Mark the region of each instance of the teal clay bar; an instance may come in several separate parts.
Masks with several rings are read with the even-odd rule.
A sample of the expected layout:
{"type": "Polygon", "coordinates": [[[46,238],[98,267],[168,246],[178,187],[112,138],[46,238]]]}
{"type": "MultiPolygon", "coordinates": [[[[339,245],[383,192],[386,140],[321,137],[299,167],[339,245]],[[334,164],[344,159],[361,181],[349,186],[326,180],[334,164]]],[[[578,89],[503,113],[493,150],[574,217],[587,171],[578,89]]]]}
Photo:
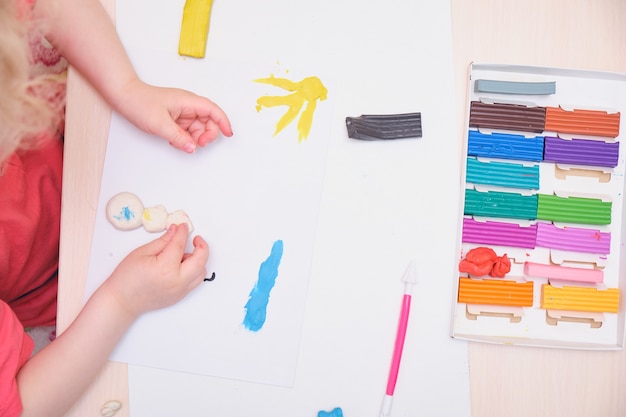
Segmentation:
{"type": "Polygon", "coordinates": [[[538,163],[528,167],[518,163],[514,163],[491,161],[481,161],[475,158],[468,157],[466,165],[466,182],[470,183],[497,186],[520,189],[539,189],[540,181],[540,171],[538,163]]]}
{"type": "Polygon", "coordinates": [[[532,220],[537,218],[537,195],[533,195],[525,196],[518,193],[498,192],[494,191],[484,192],[480,192],[473,189],[465,189],[465,196],[464,214],[481,217],[511,218],[515,219],[532,220]]]}

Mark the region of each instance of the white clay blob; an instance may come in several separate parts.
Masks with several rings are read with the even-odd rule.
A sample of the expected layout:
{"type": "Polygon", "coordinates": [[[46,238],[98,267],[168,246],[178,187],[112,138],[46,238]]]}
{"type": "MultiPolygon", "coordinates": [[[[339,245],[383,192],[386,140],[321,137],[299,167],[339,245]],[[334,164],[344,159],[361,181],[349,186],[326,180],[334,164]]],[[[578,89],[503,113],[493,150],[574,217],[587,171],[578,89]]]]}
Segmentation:
{"type": "Polygon", "coordinates": [[[107,218],[114,227],[120,230],[133,230],[143,225],[143,217],[144,207],[142,201],[135,194],[128,192],[121,192],[112,197],[107,204],[106,209],[106,214],[107,218]]]}
{"type": "Polygon", "coordinates": [[[166,221],[168,214],[166,208],[162,205],[157,205],[155,206],[146,208],[143,213],[143,225],[146,231],[154,233],[157,232],[163,232],[166,228],[166,221]]]}
{"type": "Polygon", "coordinates": [[[166,228],[169,228],[170,225],[174,224],[178,225],[184,223],[188,224],[189,233],[193,232],[193,226],[187,214],[182,210],[176,210],[168,215],[166,221],[166,228]]]}

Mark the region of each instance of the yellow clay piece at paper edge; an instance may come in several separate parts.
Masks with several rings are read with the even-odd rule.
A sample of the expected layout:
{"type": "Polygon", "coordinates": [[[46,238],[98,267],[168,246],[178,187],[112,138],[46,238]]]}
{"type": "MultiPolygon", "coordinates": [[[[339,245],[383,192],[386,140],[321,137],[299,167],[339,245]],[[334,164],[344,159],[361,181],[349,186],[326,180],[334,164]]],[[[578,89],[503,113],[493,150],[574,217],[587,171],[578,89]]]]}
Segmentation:
{"type": "Polygon", "coordinates": [[[198,58],[204,58],[205,54],[213,0],[186,0],[184,7],[178,49],[179,55],[183,55],[198,58]]]}

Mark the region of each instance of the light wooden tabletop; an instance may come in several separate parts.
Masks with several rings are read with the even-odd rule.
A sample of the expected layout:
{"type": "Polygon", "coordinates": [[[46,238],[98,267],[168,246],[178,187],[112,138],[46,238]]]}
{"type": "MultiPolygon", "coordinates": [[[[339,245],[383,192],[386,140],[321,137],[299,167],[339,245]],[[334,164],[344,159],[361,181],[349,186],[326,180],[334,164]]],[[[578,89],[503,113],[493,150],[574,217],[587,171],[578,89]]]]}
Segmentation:
{"type": "MultiPolygon", "coordinates": [[[[626,73],[626,0],[451,0],[458,117],[462,120],[465,113],[466,74],[469,62],[513,64],[578,68],[626,73]]],[[[469,343],[470,377],[473,417],[527,417],[532,416],[569,417],[623,417],[626,413],[626,351],[603,352],[520,347],[469,343]]],[[[69,71],[61,244],[59,303],[59,332],[66,328],[81,308],[105,150],[110,110],[77,73],[69,71]]],[[[110,362],[96,382],[67,415],[75,417],[99,416],[102,405],[110,399],[128,402],[127,365],[110,362]]],[[[114,0],[101,0],[107,9],[114,15],[114,0]]],[[[116,416],[129,416],[126,406],[116,416]]],[[[459,136],[464,133],[460,122],[459,136]]]]}

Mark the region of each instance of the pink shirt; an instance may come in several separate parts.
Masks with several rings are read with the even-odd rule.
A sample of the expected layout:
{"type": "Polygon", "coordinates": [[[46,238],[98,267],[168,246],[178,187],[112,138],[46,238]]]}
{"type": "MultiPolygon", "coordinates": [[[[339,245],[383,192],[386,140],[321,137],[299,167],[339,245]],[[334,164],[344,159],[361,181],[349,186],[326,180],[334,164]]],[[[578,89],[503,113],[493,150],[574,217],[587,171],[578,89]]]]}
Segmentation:
{"type": "Polygon", "coordinates": [[[34,342],[24,331],[22,325],[7,304],[0,300],[0,416],[7,417],[16,417],[20,415],[22,411],[22,405],[16,381],[16,376],[19,370],[29,358],[34,348],[34,342]]]}
{"type": "MultiPolygon", "coordinates": [[[[0,163],[0,416],[7,417],[19,416],[23,408],[15,376],[33,353],[34,341],[24,332],[24,326],[54,325],[56,317],[57,275],[60,224],[61,190],[63,146],[60,136],[55,136],[39,149],[14,153],[0,163]]],[[[33,74],[45,71],[60,74],[64,73],[66,64],[41,36],[34,32],[29,35],[29,43],[33,52],[33,74]]],[[[27,0],[23,3],[17,3],[32,5],[33,0],[27,0]]],[[[58,93],[64,95],[64,88],[60,86],[58,93]]]]}
{"type": "Polygon", "coordinates": [[[54,325],[56,317],[57,277],[60,228],[62,161],[62,142],[58,139],[54,139],[39,149],[14,153],[0,165],[0,299],[8,303],[24,326],[28,327],[54,325]]]}

